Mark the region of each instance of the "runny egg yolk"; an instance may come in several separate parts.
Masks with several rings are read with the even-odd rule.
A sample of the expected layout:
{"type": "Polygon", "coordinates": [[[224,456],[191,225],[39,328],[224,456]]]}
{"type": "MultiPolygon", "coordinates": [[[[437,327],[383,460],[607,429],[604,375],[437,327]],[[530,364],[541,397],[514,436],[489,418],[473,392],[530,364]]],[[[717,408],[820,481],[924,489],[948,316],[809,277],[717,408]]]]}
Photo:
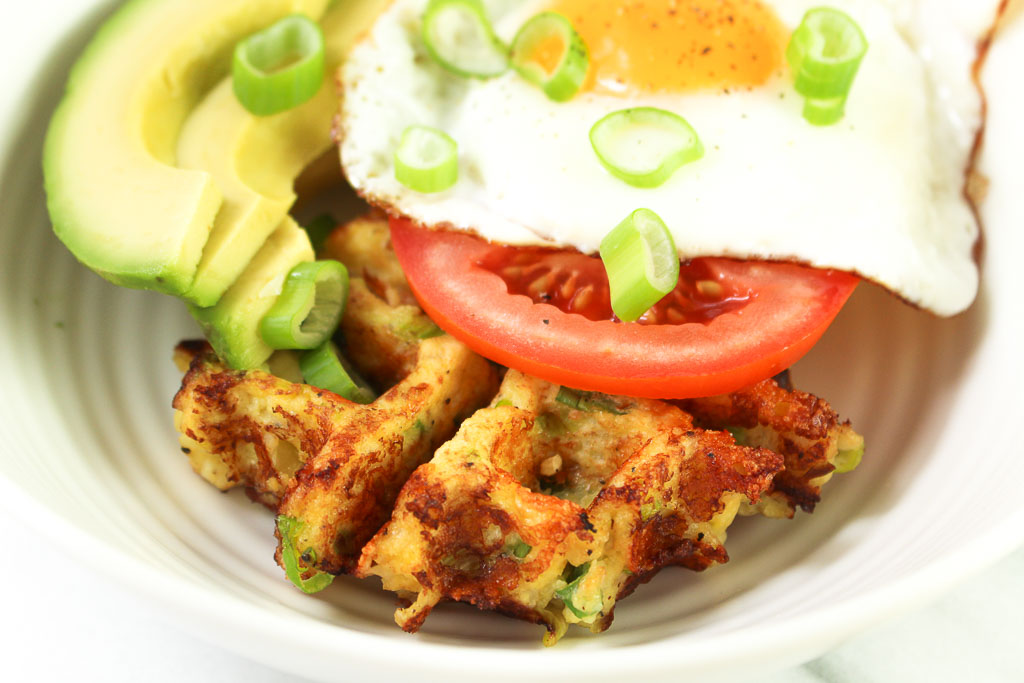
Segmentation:
{"type": "Polygon", "coordinates": [[[587,45],[590,53],[590,68],[584,88],[600,92],[619,94],[634,92],[646,93],[687,91],[714,88],[722,89],[762,86],[780,67],[789,33],[770,7],[757,0],[624,0],[620,2],[605,0],[552,0],[548,9],[562,14],[570,20],[587,45]]]}

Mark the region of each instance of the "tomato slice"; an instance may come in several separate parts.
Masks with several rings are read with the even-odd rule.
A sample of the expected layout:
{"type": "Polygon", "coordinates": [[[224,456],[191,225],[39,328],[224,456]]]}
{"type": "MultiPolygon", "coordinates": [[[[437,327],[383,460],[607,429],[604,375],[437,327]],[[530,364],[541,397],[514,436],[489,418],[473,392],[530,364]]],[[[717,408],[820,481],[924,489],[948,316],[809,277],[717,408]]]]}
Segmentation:
{"type": "Polygon", "coordinates": [[[638,324],[614,321],[607,303],[607,281],[599,259],[572,253],[494,245],[469,234],[420,228],[403,219],[391,219],[392,244],[413,291],[425,311],[439,326],[487,358],[552,382],[579,389],[654,398],[682,398],[708,396],[735,391],[777,374],[805,354],[818,340],[855,288],[859,278],[846,273],[787,264],[712,258],[697,259],[683,264],[679,286],[638,324]]]}

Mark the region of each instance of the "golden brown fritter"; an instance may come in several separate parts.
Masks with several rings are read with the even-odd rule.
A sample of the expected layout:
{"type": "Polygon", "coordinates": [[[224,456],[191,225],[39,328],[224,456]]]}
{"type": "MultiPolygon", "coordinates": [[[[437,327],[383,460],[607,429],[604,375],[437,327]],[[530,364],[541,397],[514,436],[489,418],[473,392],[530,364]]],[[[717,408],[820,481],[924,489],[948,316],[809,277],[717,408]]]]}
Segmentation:
{"type": "Polygon", "coordinates": [[[420,343],[417,366],[407,377],[369,405],[359,405],[309,385],[292,383],[258,370],[239,372],[224,367],[208,349],[196,355],[174,401],[181,443],[197,473],[222,490],[243,485],[254,499],[303,523],[293,542],[303,552],[312,549],[317,561],[309,567],[335,574],[350,570],[362,546],[389,516],[392,502],[408,475],[457,429],[458,423],[493,395],[497,382],[493,367],[450,336],[440,336],[420,343]]]}
{"type": "Polygon", "coordinates": [[[176,350],[176,361],[187,364],[188,370],[174,399],[175,421],[182,449],[188,456],[194,471],[223,491],[238,486],[245,487],[251,497],[275,509],[287,485],[304,462],[322,448],[330,434],[335,416],[347,410],[351,403],[333,394],[303,384],[293,383],[259,370],[241,372],[228,369],[205,342],[183,342],[176,350]]]}
{"type": "Polygon", "coordinates": [[[389,305],[393,307],[404,305],[418,306],[390,244],[390,232],[386,215],[378,211],[371,212],[337,227],[327,238],[323,247],[324,257],[341,261],[349,268],[351,276],[365,280],[369,288],[389,305]]]}
{"type": "Polygon", "coordinates": [[[222,365],[204,343],[180,345],[177,355],[189,368],[174,404],[183,447],[197,472],[223,490],[237,485],[279,513],[277,560],[306,591],[325,585],[319,572],[381,576],[385,586],[410,602],[395,615],[402,628],[416,632],[439,601],[460,601],[545,625],[549,644],[558,640],[572,622],[599,632],[610,626],[616,602],[667,565],[699,570],[727,561],[726,530],[738,513],[790,517],[798,505],[810,512],[831,474],[857,465],[864,442],[822,399],[768,381],[726,396],[669,402],[573,391],[509,370],[498,394],[496,369],[439,330],[418,307],[392,252],[386,219],[378,213],[340,227],[330,237],[323,252],[346,263],[353,278],[339,343],[358,371],[385,394],[368,406],[358,406],[328,392],[285,380],[295,376],[294,356],[281,352],[272,359],[272,372],[233,372],[222,365]]]}
{"type": "MultiPolygon", "coordinates": [[[[182,447],[196,472],[222,490],[242,485],[253,498],[294,519],[292,544],[303,557],[303,571],[349,572],[362,546],[388,518],[394,498],[410,473],[456,431],[459,422],[488,401],[497,389],[496,369],[455,339],[441,333],[417,307],[403,302],[402,288],[408,285],[391,277],[375,277],[375,294],[361,277],[351,278],[351,292],[341,327],[346,348],[356,369],[385,393],[368,406],[358,405],[325,391],[259,370],[238,373],[225,367],[205,344],[186,343],[178,347],[178,361],[190,364],[174,403],[182,447]]],[[[378,235],[382,221],[357,221],[344,229],[351,241],[346,256],[352,273],[373,275],[380,256],[372,236],[378,235]]],[[[280,353],[274,362],[289,357],[280,353]]]]}
{"type": "Polygon", "coordinates": [[[382,576],[385,588],[406,595],[413,603],[395,614],[399,625],[410,632],[418,629],[435,604],[443,600],[461,601],[546,625],[549,643],[555,642],[572,622],[600,632],[610,624],[615,602],[666,565],[680,565],[697,570],[726,561],[725,532],[743,501],[756,501],[782,467],[782,458],[766,449],[737,446],[728,433],[698,430],[685,412],[666,402],[573,392],[510,370],[490,407],[476,412],[430,462],[417,469],[399,496],[392,519],[364,549],[356,574],[382,576]]]}
{"type": "Polygon", "coordinates": [[[819,500],[821,489],[835,471],[850,471],[857,465],[863,452],[864,440],[852,428],[849,422],[840,422],[838,415],[827,402],[808,393],[783,388],[772,378],[728,395],[679,401],[681,407],[691,413],[697,425],[707,429],[727,429],[733,433],[739,443],[771,449],[785,457],[785,470],[774,478],[772,488],[756,507],[745,506],[741,514],[760,513],[770,517],[792,517],[797,506],[810,513],[819,500]]]}
{"type": "Polygon", "coordinates": [[[393,385],[410,372],[415,363],[418,344],[424,339],[443,333],[418,306],[390,245],[390,235],[386,218],[380,213],[372,213],[338,227],[326,240],[323,251],[325,257],[339,260],[348,267],[351,279],[348,309],[354,313],[344,316],[341,323],[342,349],[345,355],[371,383],[380,388],[393,385]]]}
{"type": "Polygon", "coordinates": [[[351,571],[362,547],[390,515],[393,502],[409,475],[455,432],[461,420],[470,415],[494,393],[497,381],[493,366],[448,335],[422,341],[416,368],[405,379],[368,406],[351,406],[343,416],[336,416],[324,447],[310,457],[296,473],[278,507],[278,513],[300,520],[305,526],[294,536],[295,547],[305,554],[310,548],[317,559],[308,566],[333,574],[351,571]]]}

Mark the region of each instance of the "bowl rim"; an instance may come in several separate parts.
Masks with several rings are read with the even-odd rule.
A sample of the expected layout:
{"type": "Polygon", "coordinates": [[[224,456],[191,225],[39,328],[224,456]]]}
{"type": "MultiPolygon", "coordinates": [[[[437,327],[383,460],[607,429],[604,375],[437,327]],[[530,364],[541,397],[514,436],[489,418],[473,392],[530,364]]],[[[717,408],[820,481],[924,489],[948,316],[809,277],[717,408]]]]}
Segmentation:
{"type": "Polygon", "coordinates": [[[934,600],[960,582],[1002,559],[1024,544],[1024,508],[1018,508],[953,552],[925,567],[857,596],[824,605],[763,629],[744,629],[696,639],[682,633],[642,645],[625,645],[607,649],[565,647],[538,648],[519,650],[476,644],[471,647],[431,642],[415,637],[397,640],[346,629],[339,638],[339,627],[295,614],[270,612],[231,595],[196,584],[132,556],[62,517],[0,472],[0,506],[44,536],[76,560],[159,607],[170,623],[249,659],[280,669],[282,660],[276,653],[287,653],[291,671],[316,678],[323,662],[334,659],[354,671],[373,671],[386,661],[391,673],[455,678],[490,668],[495,681],[506,677],[492,667],[495,657],[500,657],[509,680],[521,678],[522,667],[530,667],[536,680],[563,680],[565,667],[571,665],[575,675],[594,680],[620,680],[622,675],[655,677],[670,672],[681,674],[680,661],[692,666],[692,674],[719,672],[725,663],[738,670],[754,667],[763,674],[808,660],[861,631],[934,600]]]}
{"type": "MultiPolygon", "coordinates": [[[[725,662],[739,669],[755,667],[762,673],[811,658],[860,631],[927,602],[1024,545],[1024,508],[1013,509],[957,549],[926,566],[855,597],[819,606],[765,629],[744,629],[696,639],[680,633],[651,643],[624,645],[605,649],[565,646],[533,649],[514,650],[475,643],[472,647],[432,642],[423,638],[393,639],[343,628],[294,613],[272,612],[244,601],[241,597],[212,590],[130,555],[113,544],[73,523],[0,472],[0,508],[32,528],[78,561],[161,608],[160,613],[175,625],[247,658],[279,669],[283,660],[295,672],[317,678],[327,661],[343,661],[352,669],[370,671],[386,661],[395,673],[423,675],[426,664],[431,676],[462,677],[474,671],[491,670],[498,681],[503,674],[493,669],[494,656],[501,657],[507,676],[520,678],[525,665],[541,680],[563,678],[565,667],[571,664],[575,674],[602,681],[629,675],[680,674],[679,663],[689,660],[693,673],[713,673],[725,662]]],[[[58,37],[83,25],[89,12],[105,11],[114,4],[108,0],[61,0],[71,11],[58,28],[50,29],[30,61],[30,88],[58,37]]],[[[24,101],[0,107],[0,160],[6,159],[29,113],[24,101]]]]}

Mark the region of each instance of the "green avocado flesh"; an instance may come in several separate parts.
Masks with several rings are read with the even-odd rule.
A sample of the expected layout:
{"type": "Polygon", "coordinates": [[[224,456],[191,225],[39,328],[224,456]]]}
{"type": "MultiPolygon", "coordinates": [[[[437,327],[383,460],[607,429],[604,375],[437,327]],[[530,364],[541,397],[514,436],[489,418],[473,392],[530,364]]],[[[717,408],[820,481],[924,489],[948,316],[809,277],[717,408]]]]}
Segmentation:
{"type": "Polygon", "coordinates": [[[338,106],[334,83],[335,72],[352,42],[386,3],[381,0],[346,1],[331,8],[322,19],[326,45],[324,82],[316,95],[304,104],[276,115],[265,117],[254,116],[245,110],[234,95],[230,78],[225,79],[210,92],[187,119],[178,141],[178,166],[208,171],[224,197],[205,246],[191,286],[185,298],[200,306],[212,306],[235,280],[272,231],[277,227],[296,200],[292,184],[302,170],[331,148],[330,125],[338,106]]]}
{"type": "MultiPolygon", "coordinates": [[[[101,28],[71,72],[64,98],[52,118],[45,145],[43,162],[48,205],[56,234],[80,261],[118,285],[157,290],[189,299],[203,253],[225,195],[209,170],[177,168],[179,135],[185,120],[207,92],[226,76],[236,41],[295,11],[318,17],[326,10],[327,0],[222,0],[218,2],[182,2],[178,0],[135,0],[125,5],[101,28]]],[[[247,250],[250,258],[270,231],[247,250]]],[[[241,266],[248,260],[242,253],[241,266]]]]}
{"type": "Polygon", "coordinates": [[[262,365],[272,353],[259,336],[259,322],[279,293],[279,284],[295,264],[314,258],[308,238],[287,214],[296,200],[293,183],[303,170],[331,148],[330,124],[337,107],[333,76],[355,38],[364,32],[390,0],[220,0],[200,3],[175,0],[132,0],[101,28],[73,69],[65,95],[50,124],[44,152],[44,170],[49,209],[55,232],[79,260],[117,285],[156,290],[183,298],[224,362],[242,370],[262,365]],[[304,104],[274,116],[260,117],[250,114],[235,99],[228,74],[233,47],[239,40],[296,11],[321,20],[326,42],[324,82],[318,94],[304,104]]]}
{"type": "Polygon", "coordinates": [[[314,260],[315,256],[306,232],[287,216],[256,254],[237,281],[228,289],[215,306],[204,308],[189,306],[193,316],[200,324],[217,354],[234,369],[246,370],[261,366],[274,352],[262,339],[258,323],[273,305],[281,291],[286,277],[292,268],[300,263],[314,260]]]}
{"type": "Polygon", "coordinates": [[[322,88],[314,99],[301,106],[273,117],[259,118],[248,113],[238,102],[231,88],[230,80],[226,79],[203,101],[188,120],[179,140],[179,162],[183,168],[201,169],[210,173],[223,196],[223,201],[214,221],[191,286],[184,297],[200,306],[209,306],[217,302],[226,289],[234,282],[257,251],[288,213],[296,198],[292,188],[293,181],[303,168],[326,150],[331,144],[328,133],[330,119],[337,106],[332,87],[322,88]]]}

